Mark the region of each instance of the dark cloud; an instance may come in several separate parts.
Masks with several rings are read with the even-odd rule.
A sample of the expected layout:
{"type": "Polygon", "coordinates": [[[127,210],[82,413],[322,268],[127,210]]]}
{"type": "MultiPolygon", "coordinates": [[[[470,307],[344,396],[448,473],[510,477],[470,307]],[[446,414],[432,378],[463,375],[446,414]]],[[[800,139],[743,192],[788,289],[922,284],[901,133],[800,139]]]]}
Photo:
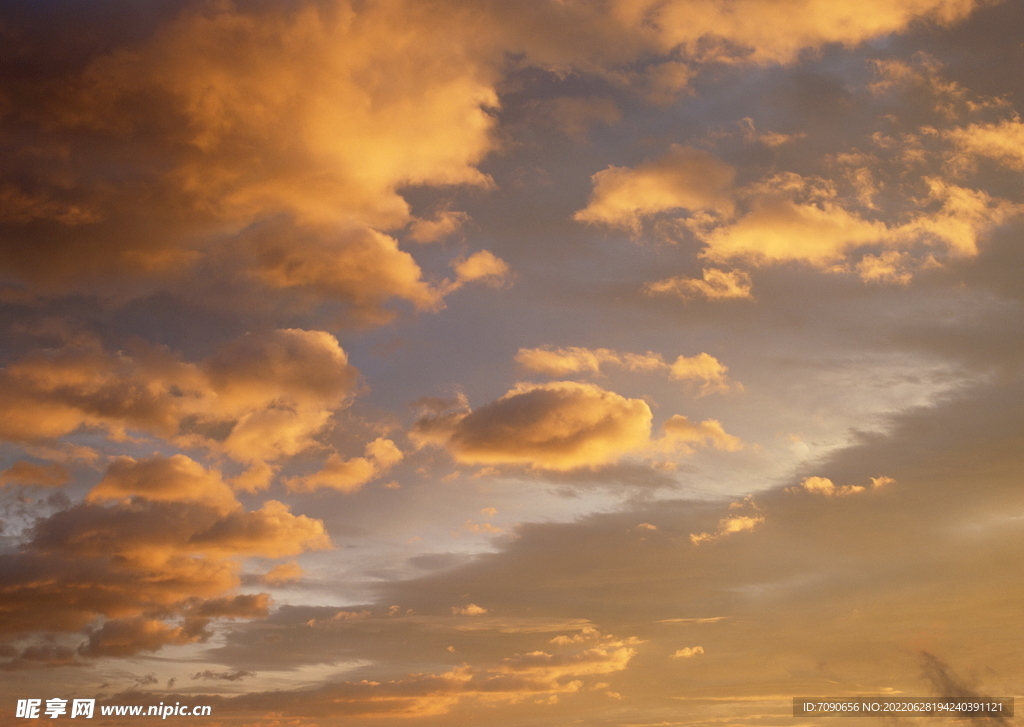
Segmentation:
{"type": "Polygon", "coordinates": [[[241,670],[230,672],[215,672],[211,670],[205,670],[192,675],[191,679],[195,680],[199,679],[206,680],[220,680],[234,682],[251,676],[255,676],[256,672],[241,670]]]}

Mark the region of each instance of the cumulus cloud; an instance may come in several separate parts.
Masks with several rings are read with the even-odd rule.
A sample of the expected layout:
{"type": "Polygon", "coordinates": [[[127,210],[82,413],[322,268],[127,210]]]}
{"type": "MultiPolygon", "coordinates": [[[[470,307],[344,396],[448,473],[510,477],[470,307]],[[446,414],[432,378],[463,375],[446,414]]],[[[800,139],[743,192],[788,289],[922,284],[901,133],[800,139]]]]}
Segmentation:
{"type": "Polygon", "coordinates": [[[15,463],[10,467],[0,472],[0,486],[11,484],[55,487],[60,486],[69,481],[70,476],[66,468],[59,464],[39,465],[22,460],[15,463]]]}
{"type": "Polygon", "coordinates": [[[952,159],[953,164],[960,168],[974,167],[980,158],[991,159],[1016,171],[1024,171],[1024,124],[1018,119],[1007,119],[997,123],[981,124],[970,124],[965,127],[948,130],[943,134],[955,147],[957,152],[952,159]]]}
{"type": "Polygon", "coordinates": [[[702,268],[702,279],[677,276],[646,284],[644,290],[650,294],[671,294],[686,299],[702,296],[710,300],[741,299],[752,299],[751,289],[752,285],[749,273],[739,269],[727,270],[716,268],[702,268]]]}
{"type": "Polygon", "coordinates": [[[739,439],[725,432],[715,419],[692,425],[684,416],[676,415],[665,422],[663,435],[652,440],[652,413],[647,403],[640,399],[630,399],[592,384],[566,381],[544,383],[520,383],[502,397],[474,411],[466,405],[421,417],[409,433],[418,446],[432,445],[445,446],[457,461],[474,464],[523,464],[537,470],[564,471],[610,465],[628,456],[651,457],[692,454],[694,446],[711,445],[720,450],[733,451],[743,446],[739,439]]]}
{"type": "MultiPolygon", "coordinates": [[[[955,257],[976,257],[980,237],[1020,213],[1022,206],[979,190],[953,184],[934,175],[921,178],[926,192],[919,198],[905,198],[903,220],[888,223],[879,218],[867,216],[856,209],[860,201],[843,198],[830,180],[784,172],[740,188],[732,186],[732,177],[724,174],[710,186],[730,205],[702,205],[717,212],[681,220],[704,246],[700,255],[711,262],[758,266],[797,261],[822,270],[857,272],[866,281],[906,283],[908,271],[936,262],[932,255],[922,261],[911,259],[906,252],[923,249],[955,257]]],[[[686,297],[702,295],[712,299],[750,296],[749,278],[744,272],[705,268],[702,280],[678,277],[647,284],[648,293],[672,293],[686,297]]],[[[679,207],[701,210],[700,204],[654,204],[642,196],[624,193],[615,195],[615,212],[598,213],[589,207],[576,215],[577,220],[627,226],[638,234],[644,218],[679,207]]],[[[647,163],[630,170],[615,170],[623,179],[648,179],[647,163]]],[[[605,184],[595,175],[594,199],[602,198],[605,184]]],[[[859,195],[864,197],[863,183],[859,195]]],[[[671,159],[676,150],[665,157],[671,159]]]]}
{"type": "Polygon", "coordinates": [[[756,527],[764,523],[765,518],[752,498],[748,496],[743,500],[730,503],[729,510],[740,511],[719,520],[717,529],[712,532],[691,533],[688,538],[693,545],[700,545],[717,541],[734,534],[753,531],[756,527]]]}
{"type": "MultiPolygon", "coordinates": [[[[284,329],[244,335],[223,345],[212,357],[196,363],[184,361],[166,349],[135,340],[126,350],[110,354],[93,339],[80,338],[58,349],[37,351],[0,369],[0,437],[27,444],[55,440],[84,428],[102,431],[115,441],[141,433],[179,446],[204,448],[250,466],[248,474],[232,482],[236,488],[253,490],[266,486],[277,462],[309,448],[352,394],[358,375],[334,336],[322,331],[284,329]]],[[[130,490],[150,492],[150,498],[177,497],[179,484],[189,482],[201,489],[205,498],[232,499],[213,483],[197,484],[198,465],[179,454],[174,458],[143,463],[125,459],[115,465],[93,497],[105,497],[130,490]]],[[[350,492],[400,461],[402,455],[390,440],[378,439],[367,445],[366,457],[344,460],[330,452],[320,473],[293,480],[293,489],[307,491],[325,486],[350,492]]]]}
{"type": "Polygon", "coordinates": [[[471,603],[463,607],[452,607],[451,611],[453,615],[476,616],[483,615],[488,613],[488,609],[479,606],[473,603],[471,603]]]}
{"type": "Polygon", "coordinates": [[[370,228],[339,230],[320,225],[297,224],[292,220],[280,218],[262,224],[240,237],[232,252],[236,259],[248,260],[245,277],[283,295],[287,294],[307,306],[315,306],[319,301],[332,300],[347,303],[360,318],[369,322],[384,323],[394,314],[384,309],[383,305],[393,297],[407,301],[420,310],[432,310],[442,307],[443,290],[426,282],[419,266],[410,254],[400,249],[394,237],[370,228]]]}
{"type": "Polygon", "coordinates": [[[673,658],[691,658],[698,655],[703,655],[705,652],[703,646],[697,646],[693,647],[685,647],[676,651],[672,655],[673,658]]]}
{"type": "Polygon", "coordinates": [[[184,626],[170,627],[163,621],[139,617],[116,619],[105,622],[102,627],[90,633],[89,638],[78,650],[81,655],[89,657],[121,657],[133,655],[141,651],[156,651],[167,645],[182,645],[199,641],[202,635],[198,633],[190,633],[184,626]]]}
{"type": "Polygon", "coordinates": [[[731,381],[727,375],[728,369],[714,357],[704,352],[692,357],[680,356],[669,364],[661,355],[650,351],[644,354],[622,353],[606,348],[591,349],[584,347],[518,349],[515,360],[526,369],[556,377],[562,377],[576,373],[600,374],[602,366],[606,364],[639,372],[657,372],[666,374],[670,379],[698,383],[700,395],[727,391],[733,388],[742,388],[738,382],[731,381]]]}
{"type": "Polygon", "coordinates": [[[666,446],[673,447],[682,446],[685,450],[693,446],[710,445],[719,450],[726,451],[736,451],[742,448],[742,442],[738,437],[728,434],[717,420],[706,420],[697,424],[692,423],[687,417],[680,415],[674,415],[663,424],[664,434],[663,442],[666,446]]]}
{"type": "Polygon", "coordinates": [[[453,267],[457,276],[455,285],[462,285],[468,282],[483,281],[492,286],[499,286],[506,282],[510,274],[510,267],[506,262],[487,250],[481,250],[465,258],[453,262],[453,267]]]}
{"type": "MultiPolygon", "coordinates": [[[[191,289],[198,284],[194,272],[217,267],[235,284],[260,286],[259,302],[342,303],[364,322],[389,319],[388,301],[403,301],[421,310],[438,309],[451,289],[431,283],[391,235],[407,226],[409,239],[423,242],[452,234],[466,219],[463,213],[442,209],[431,219],[415,217],[402,191],[409,186],[494,186],[478,165],[501,144],[495,114],[510,55],[543,70],[576,71],[637,90],[652,104],[676,99],[705,62],[777,63],[795,60],[801,50],[836,43],[849,45],[905,29],[922,18],[948,24],[964,17],[977,5],[971,0],[910,0],[841,10],[824,0],[722,2],[718,0],[655,2],[640,0],[603,5],[539,4],[524,13],[493,2],[470,9],[458,2],[435,2],[430,13],[408,0],[362,3],[334,0],[328,3],[229,5],[196,3],[166,13],[156,29],[120,43],[86,39],[111,35],[83,31],[74,62],[51,58],[56,42],[45,20],[19,28],[18,56],[2,106],[4,167],[0,174],[0,266],[8,276],[33,284],[31,294],[72,291],[117,275],[119,296],[147,288],[146,278],[191,289]]],[[[732,168],[704,151],[675,145],[666,155],[632,168],[612,166],[596,174],[594,194],[578,219],[637,230],[642,216],[676,209],[730,211],[732,168]]],[[[579,137],[592,120],[614,123],[620,111],[607,98],[567,97],[555,99],[546,113],[569,134],[579,137]]],[[[477,281],[497,282],[499,270],[493,269],[477,281]]],[[[89,289],[107,293],[101,281],[89,289]]]]}
{"type": "Polygon", "coordinates": [[[612,166],[593,175],[593,192],[586,208],[576,213],[574,217],[578,221],[623,227],[639,235],[642,217],[672,210],[684,209],[690,211],[712,210],[726,215],[732,211],[733,202],[729,193],[732,187],[735,170],[706,151],[674,145],[664,157],[641,164],[632,169],[612,166]]]}
{"type": "MultiPolygon", "coordinates": [[[[831,479],[818,476],[810,476],[801,481],[798,487],[785,488],[787,492],[798,493],[802,490],[808,493],[820,495],[827,497],[844,497],[865,492],[869,487],[856,485],[847,485],[837,486],[831,479]]],[[[870,489],[876,489],[894,484],[896,480],[886,476],[870,477],[871,484],[870,489]]]]}
{"type": "Polygon", "coordinates": [[[217,472],[207,470],[199,463],[179,453],[170,457],[154,456],[148,459],[139,461],[125,456],[115,458],[108,467],[105,476],[90,492],[86,498],[86,502],[100,502],[137,496],[152,501],[179,502],[192,502],[205,504],[220,512],[229,512],[240,506],[234,494],[217,472]]]}
{"type": "Polygon", "coordinates": [[[393,441],[383,438],[377,438],[366,446],[365,456],[344,460],[337,454],[330,455],[321,470],[309,475],[287,479],[285,483],[290,492],[310,492],[318,489],[327,488],[345,492],[355,492],[366,483],[384,473],[403,459],[403,455],[393,441]]]}
{"type": "Polygon", "coordinates": [[[719,57],[739,56],[755,62],[788,62],[795,59],[801,49],[832,43],[854,46],[870,38],[901,31],[911,22],[923,17],[937,23],[950,24],[966,17],[978,3],[967,0],[904,0],[892,3],[874,0],[856,8],[831,4],[825,0],[798,0],[780,5],[769,0],[744,0],[731,4],[710,0],[655,3],[650,0],[637,0],[623,5],[633,17],[656,23],[663,43],[680,44],[696,53],[719,57]],[[786,33],[776,32],[779,27],[786,27],[786,33]]]}
{"type": "Polygon", "coordinates": [[[259,582],[272,586],[278,586],[297,581],[300,579],[304,572],[301,566],[295,561],[290,562],[277,565],[268,572],[259,576],[259,582]]]}
{"type": "Polygon", "coordinates": [[[267,615],[267,595],[226,595],[239,585],[240,559],[253,556],[279,558],[331,546],[321,521],[292,513],[285,504],[271,500],[251,512],[244,509],[217,474],[180,455],[139,461],[124,457],[111,462],[107,475],[81,503],[37,521],[20,550],[3,555],[3,587],[7,593],[4,629],[14,633],[41,630],[74,631],[103,616],[107,619],[79,652],[86,656],[120,655],[206,639],[205,627],[212,618],[254,618],[267,615]],[[169,617],[185,619],[181,626],[166,622],[169,617]]]}
{"type": "MultiPolygon", "coordinates": [[[[446,11],[427,16],[400,2],[358,4],[340,1],[291,7],[191,4],[149,36],[122,45],[84,44],[85,59],[78,65],[43,61],[53,46],[43,31],[37,39],[27,32],[19,49],[44,76],[12,79],[20,104],[3,118],[6,165],[0,173],[0,224],[6,229],[0,249],[0,270],[33,285],[33,292],[104,291],[102,280],[112,274],[132,275],[132,290],[157,284],[200,289],[203,281],[181,275],[218,268],[217,275],[233,285],[262,288],[258,299],[314,306],[326,301],[344,304],[356,321],[381,322],[391,318],[388,301],[405,301],[420,310],[436,310],[450,290],[427,283],[417,262],[388,233],[411,224],[410,238],[422,242],[452,234],[466,218],[465,213],[442,211],[432,220],[415,218],[399,189],[409,185],[492,187],[492,182],[476,166],[492,148],[499,69],[477,25],[487,20],[446,11]],[[453,31],[467,42],[449,42],[453,31]],[[122,172],[110,173],[112,157],[122,172]]],[[[224,303],[229,287],[198,293],[224,303]]]]}
{"type": "Polygon", "coordinates": [[[409,434],[419,444],[440,444],[446,446],[458,462],[480,464],[517,463],[540,469],[567,470],[579,467],[593,467],[614,462],[624,455],[643,450],[648,443],[652,417],[649,406],[643,400],[626,398],[591,384],[564,381],[545,384],[520,384],[495,401],[472,411],[461,410],[422,417],[409,434]]]}

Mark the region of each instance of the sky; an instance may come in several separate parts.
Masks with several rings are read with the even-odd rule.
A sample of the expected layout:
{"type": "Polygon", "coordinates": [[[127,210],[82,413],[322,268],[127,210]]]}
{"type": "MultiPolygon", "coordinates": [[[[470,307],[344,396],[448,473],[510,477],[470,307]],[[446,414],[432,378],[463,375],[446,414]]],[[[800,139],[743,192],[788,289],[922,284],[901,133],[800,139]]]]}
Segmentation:
{"type": "Polygon", "coordinates": [[[1024,694],[1024,488],[1024,121],[1024,4],[1015,0],[255,0],[5,0],[0,7],[0,725],[15,724],[18,699],[96,699],[98,705],[208,704],[212,716],[170,720],[214,727],[454,726],[809,727],[830,719],[792,716],[793,697],[1011,697],[1024,694]]]}

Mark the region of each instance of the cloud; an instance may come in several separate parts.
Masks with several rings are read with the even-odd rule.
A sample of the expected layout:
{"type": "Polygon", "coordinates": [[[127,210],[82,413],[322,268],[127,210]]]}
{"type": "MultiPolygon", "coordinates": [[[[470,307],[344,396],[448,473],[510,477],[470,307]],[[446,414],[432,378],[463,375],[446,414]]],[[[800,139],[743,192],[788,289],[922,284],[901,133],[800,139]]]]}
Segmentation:
{"type": "MultiPolygon", "coordinates": [[[[335,411],[347,405],[358,376],[335,337],[323,331],[285,329],[248,334],[225,343],[213,356],[195,363],[187,362],[166,349],[136,340],[117,354],[105,351],[95,339],[82,337],[59,348],[32,353],[0,369],[0,437],[19,443],[46,443],[85,429],[104,432],[110,440],[123,441],[141,433],[181,447],[200,448],[250,466],[249,473],[233,482],[236,488],[254,490],[266,487],[275,470],[273,465],[317,444],[315,437],[329,426],[335,411]]],[[[165,491],[163,497],[186,481],[203,491],[204,497],[231,500],[222,488],[195,480],[196,464],[179,455],[172,459],[141,463],[124,459],[109,471],[107,480],[94,496],[112,496],[119,491],[135,488],[136,493],[165,491]]],[[[306,491],[327,486],[349,491],[387,470],[402,458],[391,440],[378,439],[368,444],[366,457],[345,461],[329,449],[322,473],[295,480],[295,487],[306,491]]]]}
{"type": "Polygon", "coordinates": [[[508,280],[510,273],[510,268],[508,264],[487,250],[481,250],[464,259],[453,261],[453,267],[457,276],[456,285],[462,285],[468,282],[482,281],[494,287],[500,286],[508,280]]]}
{"type": "Polygon", "coordinates": [[[677,276],[646,284],[643,289],[650,294],[670,294],[678,296],[685,300],[698,296],[702,296],[710,300],[743,299],[752,299],[750,274],[740,269],[726,270],[715,268],[702,268],[702,279],[689,278],[684,276],[677,276]]]}
{"type": "MultiPolygon", "coordinates": [[[[920,653],[923,675],[931,684],[934,693],[944,701],[966,705],[982,703],[990,703],[998,701],[990,696],[980,693],[952,670],[948,664],[927,650],[920,653]]],[[[967,719],[974,724],[1008,724],[1009,720],[1005,713],[979,713],[968,708],[954,712],[957,717],[967,719]]]]}
{"type": "Polygon", "coordinates": [[[755,62],[789,62],[795,60],[800,50],[835,43],[851,47],[871,38],[901,32],[912,22],[921,18],[947,25],[966,17],[979,3],[959,0],[902,0],[894,3],[872,0],[860,7],[837,6],[824,0],[798,0],[779,5],[768,0],[745,0],[732,4],[711,0],[686,1],[682,0],[656,4],[648,0],[639,0],[624,5],[634,17],[644,19],[658,28],[661,42],[670,45],[681,44],[692,53],[724,58],[739,57],[755,62]],[[774,32],[777,27],[787,27],[787,33],[774,32]]]}
{"type": "Polygon", "coordinates": [[[698,655],[703,655],[705,652],[703,647],[699,646],[693,647],[685,647],[676,651],[672,654],[672,658],[691,658],[698,655]]]}
{"type": "Polygon", "coordinates": [[[409,435],[420,445],[437,444],[446,446],[458,462],[477,464],[525,464],[538,469],[563,470],[609,464],[630,453],[642,451],[648,443],[652,416],[649,406],[640,399],[629,399],[591,384],[564,381],[545,384],[520,384],[495,401],[472,411],[458,411],[426,416],[418,421],[409,435]]]}
{"type": "MultiPolygon", "coordinates": [[[[524,13],[492,3],[470,9],[457,2],[437,2],[429,14],[408,0],[364,3],[333,0],[324,3],[232,5],[188,3],[167,10],[131,34],[111,32],[102,12],[81,14],[82,29],[74,57],[52,58],[59,31],[44,16],[25,13],[12,20],[20,41],[3,107],[3,169],[0,173],[0,269],[34,296],[86,291],[124,299],[169,287],[217,305],[248,311],[256,303],[267,313],[328,303],[362,324],[390,320],[396,300],[420,310],[437,310],[453,289],[432,283],[393,237],[404,228],[412,241],[431,241],[453,233],[467,219],[463,213],[440,208],[431,219],[416,217],[403,194],[410,187],[494,186],[479,164],[503,143],[498,126],[499,88],[524,66],[563,75],[574,73],[640,93],[650,104],[671,103],[707,62],[789,63],[802,51],[836,43],[851,45],[907,29],[922,18],[948,24],[967,16],[977,4],[969,0],[906,0],[841,10],[822,0],[798,0],[781,7],[763,0],[675,2],[635,0],[604,6],[541,3],[524,13]],[[787,23],[786,34],[770,30],[787,23]]],[[[676,144],[665,155],[631,169],[613,165],[595,175],[594,196],[577,218],[638,231],[642,216],[677,209],[731,211],[732,167],[701,150],[676,144]]],[[[544,111],[568,133],[581,137],[592,120],[614,123],[620,112],[613,100],[595,96],[558,96],[544,111]]]]}
{"type": "MultiPolygon", "coordinates": [[[[458,462],[473,464],[523,464],[537,470],[560,472],[611,465],[628,456],[657,457],[692,454],[694,446],[710,444],[719,450],[734,451],[742,447],[740,440],[724,431],[720,422],[711,419],[695,425],[679,414],[665,421],[663,436],[651,439],[652,415],[649,405],[641,399],[630,399],[592,384],[566,381],[544,383],[520,383],[500,398],[473,411],[463,402],[446,411],[426,414],[417,421],[408,436],[420,447],[428,445],[444,446],[458,462]]],[[[570,362],[577,357],[570,352],[570,362]]],[[[526,360],[533,360],[531,351],[526,360]]]]}
{"type": "Polygon", "coordinates": [[[750,514],[740,514],[730,515],[719,520],[717,529],[713,532],[702,532],[698,534],[691,533],[688,538],[694,546],[717,541],[734,534],[753,531],[759,525],[765,523],[765,518],[751,496],[749,496],[743,500],[731,502],[729,506],[729,510],[747,510],[750,514]]]}
{"type": "Polygon", "coordinates": [[[451,611],[453,615],[476,616],[483,615],[488,613],[488,609],[483,608],[475,604],[471,603],[464,607],[452,607],[451,611]]]}
{"type": "MultiPolygon", "coordinates": [[[[864,167],[848,170],[854,197],[840,194],[833,180],[786,171],[741,187],[733,184],[732,170],[707,152],[699,152],[702,165],[710,167],[721,165],[719,172],[695,171],[691,182],[709,195],[711,189],[719,202],[689,198],[675,186],[665,183],[662,168],[682,152],[675,146],[664,159],[628,169],[613,168],[595,175],[591,205],[574,217],[580,221],[627,227],[639,236],[644,220],[678,209],[690,210],[689,216],[673,215],[678,227],[691,233],[703,246],[699,256],[714,263],[756,267],[796,262],[831,272],[854,272],[867,282],[907,283],[916,269],[939,265],[935,253],[954,258],[977,257],[979,238],[1021,213],[1022,206],[980,190],[954,184],[937,175],[920,175],[920,197],[902,193],[896,198],[902,210],[887,222],[877,212],[871,198],[878,188],[870,182],[872,170],[864,167]]],[[[731,271],[704,267],[702,280],[678,276],[647,284],[648,293],[672,293],[685,298],[702,295],[711,299],[750,297],[749,275],[736,267],[731,271]]]]}
{"type": "Polygon", "coordinates": [[[11,484],[56,487],[63,485],[69,481],[70,476],[66,468],[58,464],[44,465],[38,465],[25,461],[19,461],[0,473],[0,486],[11,484]]]}
{"type": "Polygon", "coordinates": [[[420,310],[435,310],[442,307],[444,291],[423,281],[422,271],[412,255],[399,249],[397,240],[391,236],[368,228],[345,230],[280,218],[262,223],[241,236],[232,252],[235,258],[248,262],[244,273],[250,282],[260,283],[280,295],[288,295],[308,309],[327,299],[347,303],[361,320],[372,323],[385,323],[395,314],[382,308],[392,297],[407,301],[420,310]]]}
{"type": "Polygon", "coordinates": [[[1005,119],[997,123],[982,124],[972,123],[965,127],[952,129],[944,132],[944,136],[956,147],[957,153],[952,159],[952,163],[959,168],[973,168],[980,158],[987,158],[1016,171],[1024,171],[1024,124],[1017,119],[1009,120],[1005,119]]]}
{"type": "Polygon", "coordinates": [[[190,633],[184,626],[170,627],[162,621],[141,617],[125,618],[106,621],[101,628],[90,633],[88,640],[79,647],[78,651],[81,655],[92,658],[105,657],[123,657],[132,655],[142,651],[156,651],[167,645],[182,645],[199,641],[203,636],[199,633],[190,633]]]}
{"type": "MultiPolygon", "coordinates": [[[[852,485],[837,486],[828,478],[816,476],[810,476],[803,480],[798,487],[785,488],[787,492],[794,493],[800,492],[801,488],[808,493],[822,495],[826,497],[844,497],[865,492],[868,488],[864,486],[852,485]]],[[[870,489],[875,489],[896,483],[894,479],[886,476],[870,477],[871,483],[870,489]]]]}
{"type": "Polygon", "coordinates": [[[191,676],[191,680],[207,680],[238,681],[244,678],[257,675],[254,671],[240,670],[232,672],[225,671],[221,672],[215,672],[211,670],[204,670],[191,676]]]}
{"type": "MultiPolygon", "coordinates": [[[[371,680],[336,682],[313,689],[252,693],[224,700],[220,708],[262,712],[271,711],[303,716],[332,715],[378,717],[387,716],[426,717],[446,714],[459,704],[503,705],[516,704],[527,698],[545,698],[545,703],[557,703],[557,696],[581,693],[592,677],[622,672],[627,669],[636,652],[637,638],[619,639],[609,635],[600,637],[585,650],[560,650],[554,653],[539,650],[516,654],[497,661],[475,665],[465,664],[440,673],[407,674],[387,681],[371,680]]],[[[594,682],[591,689],[605,689],[608,685],[602,682],[594,682]]]]}
{"type": "Polygon", "coordinates": [[[668,211],[682,209],[693,211],[709,210],[728,215],[732,210],[732,200],[729,194],[736,170],[705,151],[673,144],[665,157],[643,163],[633,169],[611,166],[593,175],[593,192],[586,208],[576,213],[573,218],[579,221],[623,227],[639,235],[642,217],[668,211]]]}
{"type": "Polygon", "coordinates": [[[457,231],[469,220],[469,216],[464,212],[440,209],[433,219],[418,219],[410,225],[408,237],[415,242],[424,243],[437,241],[453,234],[457,231]]]}
{"type": "Polygon", "coordinates": [[[137,496],[152,501],[202,503],[220,512],[229,512],[240,506],[234,494],[217,472],[209,471],[197,462],[183,455],[178,454],[167,457],[156,456],[140,461],[124,456],[115,458],[108,467],[105,476],[88,494],[86,502],[100,502],[137,496]]]}
{"type": "Polygon", "coordinates": [[[743,447],[742,441],[738,437],[728,434],[717,420],[706,420],[697,424],[691,423],[687,417],[680,415],[673,415],[663,425],[664,437],[660,442],[667,447],[681,447],[688,449],[693,446],[710,445],[719,450],[726,451],[737,451],[743,447]]]}
{"type": "Polygon", "coordinates": [[[111,619],[91,635],[81,654],[93,656],[124,654],[135,648],[151,650],[162,644],[182,644],[206,638],[205,628],[211,618],[256,618],[267,615],[266,595],[226,595],[239,585],[239,560],[251,556],[278,558],[331,546],[321,520],[293,514],[285,504],[270,499],[256,510],[246,511],[215,472],[207,471],[189,458],[178,456],[137,461],[123,456],[112,462],[105,477],[81,503],[37,521],[20,550],[0,555],[6,599],[4,627],[8,632],[79,630],[100,616],[111,619]],[[182,626],[165,623],[168,618],[184,618],[182,626]]]}
{"type": "Polygon", "coordinates": [[[882,222],[865,220],[830,201],[823,200],[815,204],[801,204],[785,197],[773,195],[755,198],[748,213],[732,224],[715,229],[705,237],[707,258],[719,261],[748,258],[756,262],[773,263],[796,260],[823,267],[842,259],[848,250],[857,246],[879,242],[887,236],[888,230],[882,222]]]}
{"type": "Polygon", "coordinates": [[[367,444],[365,456],[344,460],[337,454],[330,455],[321,470],[309,475],[285,479],[285,484],[290,492],[310,492],[323,488],[333,489],[343,492],[356,492],[366,483],[384,473],[403,459],[403,455],[393,441],[383,438],[378,438],[367,444]]]}
{"type": "Polygon", "coordinates": [[[304,572],[295,560],[290,562],[277,565],[268,572],[259,576],[259,582],[272,586],[279,586],[297,581],[301,578],[304,572]]]}
{"type": "Polygon", "coordinates": [[[3,650],[2,657],[13,657],[0,662],[0,671],[18,671],[43,668],[53,668],[83,666],[89,663],[78,658],[76,649],[51,643],[44,644],[33,644],[20,649],[12,647],[3,650]]]}
{"type": "Polygon", "coordinates": [[[732,382],[727,375],[728,369],[715,358],[704,352],[692,357],[680,356],[669,365],[660,354],[649,351],[645,354],[622,353],[606,348],[590,349],[582,347],[519,349],[515,357],[517,362],[526,369],[556,377],[562,377],[576,373],[600,374],[602,365],[607,364],[639,372],[658,372],[666,374],[670,379],[700,383],[699,391],[701,395],[717,392],[724,392],[734,388],[742,388],[738,382],[732,382]]]}
{"type": "Polygon", "coordinates": [[[0,174],[0,270],[32,286],[30,296],[85,290],[107,296],[113,278],[122,297],[170,286],[217,304],[245,308],[252,299],[272,311],[276,305],[314,307],[324,302],[341,303],[356,322],[380,323],[395,315],[386,305],[397,299],[424,311],[440,309],[445,292],[425,281],[418,263],[388,234],[411,224],[410,237],[423,242],[452,233],[466,218],[462,212],[442,212],[433,220],[416,219],[399,190],[410,185],[492,187],[492,181],[476,166],[497,144],[494,134],[499,69],[476,20],[450,7],[428,17],[407,3],[351,3],[341,0],[290,7],[187,4],[151,32],[120,43],[82,41],[75,63],[53,62],[50,30],[22,27],[21,57],[40,72],[29,78],[13,73],[18,103],[4,118],[4,168],[0,174]]]}

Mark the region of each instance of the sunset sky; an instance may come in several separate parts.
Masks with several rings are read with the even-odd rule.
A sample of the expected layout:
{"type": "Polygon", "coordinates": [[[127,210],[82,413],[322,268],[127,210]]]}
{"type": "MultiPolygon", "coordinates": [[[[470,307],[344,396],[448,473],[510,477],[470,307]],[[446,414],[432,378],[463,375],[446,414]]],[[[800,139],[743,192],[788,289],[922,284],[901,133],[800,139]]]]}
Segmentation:
{"type": "Polygon", "coordinates": [[[18,698],[97,698],[101,704],[211,704],[213,717],[169,721],[227,727],[433,726],[804,727],[833,721],[792,716],[792,697],[1024,695],[1024,122],[1024,2],[995,0],[3,0],[0,20],[0,725],[31,723],[14,717],[18,698]]]}

